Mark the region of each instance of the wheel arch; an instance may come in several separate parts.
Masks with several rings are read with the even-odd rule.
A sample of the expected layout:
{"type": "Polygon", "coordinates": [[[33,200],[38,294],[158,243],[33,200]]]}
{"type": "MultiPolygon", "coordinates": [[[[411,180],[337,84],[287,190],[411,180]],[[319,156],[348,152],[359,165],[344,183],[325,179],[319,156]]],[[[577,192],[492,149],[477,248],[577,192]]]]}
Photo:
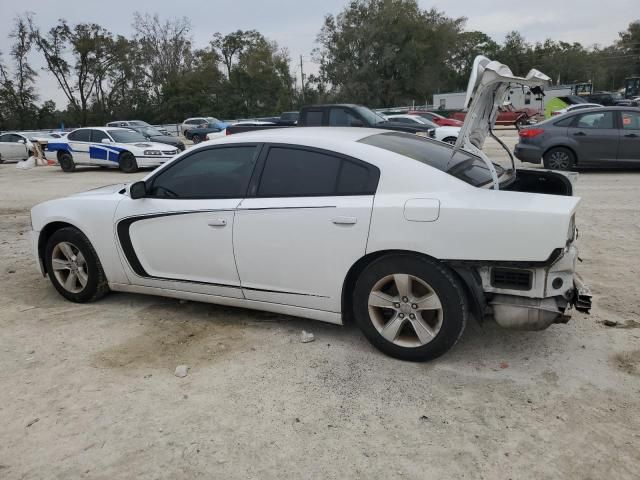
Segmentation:
{"type": "Polygon", "coordinates": [[[65,149],[58,149],[56,152],[56,157],[58,160],[59,161],[61,156],[64,154],[69,154],[73,159],[73,156],[71,152],[69,150],[65,149]]]}
{"type": "Polygon", "coordinates": [[[383,257],[395,255],[408,255],[426,259],[446,265],[451,271],[455,278],[459,281],[463,288],[473,315],[480,322],[483,320],[486,303],[484,296],[479,278],[471,272],[466,269],[461,270],[450,265],[445,261],[440,260],[424,253],[410,250],[397,250],[383,250],[369,253],[360,258],[352,265],[347,274],[343,283],[341,298],[341,308],[343,324],[350,323],[353,319],[353,314],[351,302],[351,293],[359,276],[369,264],[383,257]]]}
{"type": "Polygon", "coordinates": [[[78,226],[66,221],[52,221],[44,226],[39,233],[38,242],[38,259],[42,267],[44,276],[48,275],[45,259],[45,251],[48,240],[56,232],[64,228],[73,228],[81,232],[84,236],[88,238],[87,236],[78,226]]]}

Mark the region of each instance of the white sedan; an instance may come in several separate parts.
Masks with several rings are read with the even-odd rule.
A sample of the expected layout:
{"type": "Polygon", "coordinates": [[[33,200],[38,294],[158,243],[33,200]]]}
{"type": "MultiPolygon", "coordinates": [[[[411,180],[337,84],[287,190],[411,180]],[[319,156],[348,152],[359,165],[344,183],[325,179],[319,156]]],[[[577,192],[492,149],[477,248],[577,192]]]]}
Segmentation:
{"type": "Polygon", "coordinates": [[[0,163],[4,163],[6,161],[17,161],[26,160],[30,155],[33,149],[33,146],[27,135],[16,132],[9,132],[0,135],[0,163]]]}
{"type": "MultiPolygon", "coordinates": [[[[340,324],[352,318],[372,344],[393,357],[410,360],[426,360],[439,356],[455,344],[471,315],[480,321],[487,315],[506,328],[539,329],[568,320],[572,307],[588,313],[591,297],[574,270],[577,258],[575,216],[580,199],[572,195],[572,183],[560,173],[536,169],[515,171],[495,165],[479,150],[486,136],[487,119],[469,115],[457,147],[406,133],[367,128],[313,127],[255,131],[198,144],[134,184],[109,186],[41,204],[32,209],[33,247],[42,272],[64,298],[76,302],[96,301],[110,290],[158,295],[263,310],[340,324]]],[[[489,114],[497,109],[496,88],[518,82],[533,86],[544,82],[539,78],[507,76],[498,63],[482,64],[483,75],[473,82],[474,108],[489,114]],[[498,72],[503,81],[484,84],[485,75],[498,72]]]]}
{"type": "Polygon", "coordinates": [[[139,167],[155,167],[161,165],[175,156],[180,151],[175,147],[167,144],[150,142],[139,132],[126,128],[115,128],[94,127],[76,129],[64,137],[56,140],[49,140],[47,147],[47,157],[54,155],[63,171],[70,172],[75,170],[76,165],[94,165],[104,167],[117,168],[126,173],[132,173],[137,171],[139,167]]]}
{"type": "Polygon", "coordinates": [[[447,126],[439,126],[433,122],[419,115],[411,114],[395,114],[391,115],[387,115],[386,118],[391,121],[407,123],[413,123],[430,126],[435,129],[435,133],[434,138],[437,140],[452,144],[455,144],[460,132],[461,127],[447,126]]]}

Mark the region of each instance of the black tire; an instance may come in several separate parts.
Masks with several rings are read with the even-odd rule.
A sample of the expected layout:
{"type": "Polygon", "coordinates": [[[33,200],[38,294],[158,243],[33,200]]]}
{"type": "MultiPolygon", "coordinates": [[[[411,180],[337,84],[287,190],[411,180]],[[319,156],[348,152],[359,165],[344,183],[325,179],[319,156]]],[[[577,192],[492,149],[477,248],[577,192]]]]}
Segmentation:
{"type": "Polygon", "coordinates": [[[76,165],[71,154],[67,152],[60,154],[58,161],[61,168],[64,172],[72,172],[76,169],[76,165]]]}
{"type": "Polygon", "coordinates": [[[134,173],[138,171],[138,165],[135,157],[132,153],[128,152],[121,152],[119,159],[119,167],[122,172],[127,173],[134,173]]]}
{"type": "Polygon", "coordinates": [[[576,159],[572,151],[563,147],[553,147],[545,153],[543,160],[544,167],[548,169],[557,170],[570,170],[575,167],[576,159]]]}
{"type": "Polygon", "coordinates": [[[0,156],[0,164],[4,163],[4,158],[3,160],[1,154],[0,156]]]}
{"type": "Polygon", "coordinates": [[[515,123],[515,127],[518,131],[527,125],[527,121],[528,119],[522,117],[522,118],[517,119],[515,123]]]}
{"type": "Polygon", "coordinates": [[[192,140],[194,144],[197,144],[201,142],[202,140],[199,134],[193,134],[192,136],[192,140]]]}
{"type": "MultiPolygon", "coordinates": [[[[408,361],[425,361],[433,359],[443,354],[453,347],[460,337],[465,327],[468,315],[468,303],[463,287],[450,269],[436,261],[410,254],[397,254],[379,258],[367,266],[357,279],[352,298],[352,305],[355,321],[364,334],[374,346],[389,356],[408,361]],[[379,332],[369,311],[369,297],[372,289],[386,278],[395,274],[407,274],[429,285],[432,292],[436,294],[440,304],[439,329],[428,343],[414,346],[403,346],[388,340],[379,332]]],[[[411,320],[405,319],[403,328],[398,331],[398,341],[404,333],[418,335],[411,320]]],[[[394,315],[402,316],[398,310],[394,315]]],[[[409,304],[413,299],[409,298],[409,304]]]]}
{"type": "Polygon", "coordinates": [[[452,145],[455,145],[457,138],[455,137],[445,137],[447,138],[443,139],[443,142],[448,143],[452,145]]]}
{"type": "Polygon", "coordinates": [[[65,227],[55,232],[48,240],[45,250],[45,256],[44,260],[50,280],[58,292],[66,299],[78,303],[82,303],[94,301],[105,295],[109,290],[107,280],[97,255],[93,247],[84,234],[75,228],[71,227],[65,227]],[[54,249],[63,242],[70,244],[82,253],[85,260],[85,264],[82,268],[87,276],[87,281],[80,291],[74,292],[67,290],[54,273],[53,264],[54,249]]]}

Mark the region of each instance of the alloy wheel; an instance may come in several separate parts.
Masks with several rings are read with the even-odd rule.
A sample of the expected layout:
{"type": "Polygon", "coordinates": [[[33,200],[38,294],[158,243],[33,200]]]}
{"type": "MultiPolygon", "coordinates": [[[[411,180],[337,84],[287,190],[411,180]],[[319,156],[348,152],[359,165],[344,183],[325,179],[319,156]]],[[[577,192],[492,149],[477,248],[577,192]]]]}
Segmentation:
{"type": "Polygon", "coordinates": [[[549,157],[548,163],[550,168],[553,169],[565,170],[569,168],[571,164],[571,160],[568,153],[561,151],[553,151],[549,157]]]}
{"type": "Polygon", "coordinates": [[[67,291],[71,293],[79,293],[86,287],[88,280],[88,269],[86,260],[84,256],[77,246],[69,242],[60,242],[54,248],[52,252],[52,267],[54,275],[61,286],[67,291]]]}
{"type": "Polygon", "coordinates": [[[441,329],[443,320],[443,309],[440,299],[431,286],[421,279],[409,274],[394,274],[383,277],[373,287],[369,295],[368,304],[369,315],[374,326],[377,330],[387,341],[402,347],[420,347],[432,341],[441,329]]]}

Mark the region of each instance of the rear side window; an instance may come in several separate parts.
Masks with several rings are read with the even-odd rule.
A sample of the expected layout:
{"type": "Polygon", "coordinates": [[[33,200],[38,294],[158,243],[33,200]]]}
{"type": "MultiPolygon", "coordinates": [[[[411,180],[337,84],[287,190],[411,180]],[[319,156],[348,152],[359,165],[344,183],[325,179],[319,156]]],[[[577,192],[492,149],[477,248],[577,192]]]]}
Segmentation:
{"type": "Polygon", "coordinates": [[[70,133],[67,137],[70,141],[88,142],[90,141],[91,131],[88,129],[79,129],[81,130],[76,130],[70,133]]]}
{"type": "Polygon", "coordinates": [[[307,111],[305,115],[305,122],[304,122],[306,126],[322,126],[323,111],[307,111]]]}
{"type": "Polygon", "coordinates": [[[563,127],[567,127],[571,125],[575,118],[575,116],[571,116],[567,118],[565,118],[554,123],[554,126],[563,127]]]}
{"type": "Polygon", "coordinates": [[[577,128],[600,129],[614,129],[614,115],[612,111],[606,111],[604,112],[596,112],[580,115],[575,125],[577,128]]]}
{"type": "Polygon", "coordinates": [[[260,197],[291,197],[314,196],[355,195],[367,195],[375,193],[379,176],[377,169],[371,166],[318,151],[281,147],[271,147],[266,159],[257,194],[260,197]]]}

